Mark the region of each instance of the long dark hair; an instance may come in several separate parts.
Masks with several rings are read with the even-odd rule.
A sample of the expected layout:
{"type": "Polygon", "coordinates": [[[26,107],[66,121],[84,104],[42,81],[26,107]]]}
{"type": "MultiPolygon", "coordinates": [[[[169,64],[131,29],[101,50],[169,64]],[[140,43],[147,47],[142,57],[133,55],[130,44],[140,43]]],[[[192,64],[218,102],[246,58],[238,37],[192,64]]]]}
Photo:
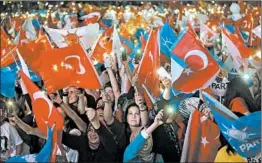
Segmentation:
{"type": "Polygon", "coordinates": [[[132,107],[134,106],[138,108],[139,111],[139,106],[134,102],[130,104],[129,104],[126,109],[125,114],[125,121],[122,123],[124,123],[126,127],[126,131],[125,131],[127,136],[127,140],[129,143],[129,139],[132,132],[130,127],[127,121],[128,110],[132,107]]]}
{"type": "Polygon", "coordinates": [[[239,97],[243,99],[246,103],[250,112],[258,111],[257,110],[257,108],[253,102],[253,99],[251,94],[247,85],[243,80],[241,77],[237,77],[233,79],[229,82],[229,83],[227,87],[227,91],[225,95],[224,105],[229,108],[230,103],[234,98],[239,97]]]}

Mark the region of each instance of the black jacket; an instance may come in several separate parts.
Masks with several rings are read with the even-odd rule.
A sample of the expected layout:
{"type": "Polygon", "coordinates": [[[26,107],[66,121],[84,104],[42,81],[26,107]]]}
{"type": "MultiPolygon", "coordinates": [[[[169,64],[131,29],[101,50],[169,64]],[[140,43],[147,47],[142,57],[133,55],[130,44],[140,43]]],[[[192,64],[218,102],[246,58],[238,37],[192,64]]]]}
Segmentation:
{"type": "MultiPolygon", "coordinates": [[[[164,160],[164,162],[180,162],[181,154],[181,147],[180,147],[178,139],[174,139],[173,135],[172,138],[169,137],[166,130],[167,125],[171,125],[169,124],[165,124],[160,126],[152,133],[153,141],[153,152],[161,154],[164,160]],[[170,139],[172,139],[173,137],[173,140],[170,139]]],[[[176,130],[175,133],[173,134],[176,134],[176,130]]]]}
{"type": "Polygon", "coordinates": [[[93,150],[89,147],[89,142],[87,135],[87,133],[82,134],[81,136],[77,136],[71,135],[68,133],[64,132],[63,135],[62,143],[70,148],[78,151],[79,153],[79,162],[116,162],[117,156],[117,148],[116,143],[114,140],[113,136],[106,127],[101,124],[100,129],[96,130],[99,136],[100,140],[100,144],[98,148],[99,149],[93,150]]]}

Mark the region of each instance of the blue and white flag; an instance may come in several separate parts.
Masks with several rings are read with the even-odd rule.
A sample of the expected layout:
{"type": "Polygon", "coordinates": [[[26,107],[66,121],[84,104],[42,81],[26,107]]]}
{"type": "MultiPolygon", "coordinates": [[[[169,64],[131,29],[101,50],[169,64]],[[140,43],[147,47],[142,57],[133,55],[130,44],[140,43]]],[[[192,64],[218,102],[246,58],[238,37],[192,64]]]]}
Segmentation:
{"type": "MultiPolygon", "coordinates": [[[[11,98],[15,97],[15,84],[17,77],[16,73],[18,69],[16,63],[15,63],[11,65],[3,68],[1,68],[0,73],[1,71],[0,85],[1,89],[0,90],[0,94],[1,94],[6,97],[11,98]]],[[[31,79],[35,82],[42,80],[31,71],[33,70],[29,70],[29,72],[31,79]]],[[[18,66],[21,67],[20,61],[19,63],[18,61],[18,66]]]]}
{"type": "Polygon", "coordinates": [[[170,57],[170,52],[172,49],[172,47],[174,43],[177,39],[177,37],[171,26],[170,27],[169,23],[165,23],[163,27],[161,28],[160,33],[160,49],[161,53],[163,53],[166,57],[167,58],[169,59],[170,57]]]}
{"type": "Polygon", "coordinates": [[[241,118],[238,117],[227,108],[207,93],[203,91],[204,100],[205,98],[206,102],[210,108],[213,115],[214,115],[216,123],[217,123],[220,129],[220,130],[229,143],[237,153],[243,157],[251,157],[255,156],[261,152],[261,111],[252,113],[246,116],[240,117],[241,118]]]}
{"type": "Polygon", "coordinates": [[[50,160],[52,152],[53,135],[53,131],[52,129],[48,127],[48,138],[44,146],[38,154],[20,155],[9,158],[6,162],[9,163],[17,162],[21,163],[34,162],[50,162],[50,160]]]}

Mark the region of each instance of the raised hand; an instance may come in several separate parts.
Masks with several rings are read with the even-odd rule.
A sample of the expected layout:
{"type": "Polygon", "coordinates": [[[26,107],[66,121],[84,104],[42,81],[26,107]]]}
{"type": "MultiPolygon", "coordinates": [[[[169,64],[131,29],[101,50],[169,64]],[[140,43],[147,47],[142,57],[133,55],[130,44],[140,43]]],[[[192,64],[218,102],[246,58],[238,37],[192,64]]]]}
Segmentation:
{"type": "Polygon", "coordinates": [[[98,129],[100,127],[100,123],[99,118],[96,111],[92,108],[85,108],[86,114],[90,122],[95,129],[98,129]]]}
{"type": "Polygon", "coordinates": [[[112,57],[109,56],[105,56],[104,60],[104,64],[105,68],[112,68],[113,61],[112,57]]]}
{"type": "Polygon", "coordinates": [[[94,109],[90,108],[85,108],[86,114],[90,122],[96,121],[95,120],[95,119],[97,115],[96,116],[96,111],[94,109]]]}
{"type": "Polygon", "coordinates": [[[109,94],[103,91],[102,92],[102,99],[103,103],[112,103],[113,102],[109,94]]]}
{"type": "Polygon", "coordinates": [[[52,101],[58,104],[61,104],[62,103],[62,99],[61,98],[58,94],[54,93],[53,93],[49,95],[52,101]]]}
{"type": "Polygon", "coordinates": [[[143,96],[142,96],[137,92],[135,92],[135,103],[141,108],[144,104],[144,100],[143,96]]]}
{"type": "Polygon", "coordinates": [[[77,87],[76,92],[77,96],[80,97],[84,97],[84,90],[82,90],[78,88],[77,87]]]}
{"type": "Polygon", "coordinates": [[[162,125],[164,122],[163,123],[164,110],[163,109],[159,111],[154,120],[154,123],[158,126],[162,125]]]}
{"type": "Polygon", "coordinates": [[[137,83],[138,79],[138,74],[135,74],[132,78],[132,85],[135,85],[137,83]]]}
{"type": "Polygon", "coordinates": [[[169,88],[170,87],[172,82],[171,81],[171,80],[166,77],[164,77],[160,78],[160,79],[165,88],[169,88]]]}

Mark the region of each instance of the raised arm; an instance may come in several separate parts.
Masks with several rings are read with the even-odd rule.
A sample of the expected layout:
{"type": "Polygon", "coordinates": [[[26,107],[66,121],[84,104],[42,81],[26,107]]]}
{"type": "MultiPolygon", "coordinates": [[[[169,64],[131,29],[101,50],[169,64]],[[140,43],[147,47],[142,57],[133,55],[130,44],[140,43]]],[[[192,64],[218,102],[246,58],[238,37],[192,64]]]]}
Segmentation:
{"type": "MultiPolygon", "coordinates": [[[[130,80],[131,80],[133,76],[130,70],[129,65],[128,65],[131,60],[131,59],[129,56],[126,61],[122,61],[123,67],[125,71],[125,72],[127,75],[129,79],[130,80]]],[[[133,82],[132,85],[134,84],[133,82]]]]}
{"type": "Polygon", "coordinates": [[[68,92],[68,88],[70,87],[66,87],[65,89],[64,87],[62,94],[62,98],[64,103],[67,104],[69,103],[68,92]]]}
{"type": "Polygon", "coordinates": [[[91,108],[87,108],[86,110],[88,118],[90,122],[94,128],[97,132],[100,138],[100,140],[103,145],[107,151],[114,155],[118,154],[117,153],[117,147],[116,142],[112,134],[105,126],[100,124],[99,118],[95,110],[91,108]]]}
{"type": "Polygon", "coordinates": [[[152,124],[147,128],[142,130],[136,137],[127,147],[124,153],[124,158],[123,162],[129,162],[137,156],[140,151],[143,147],[146,141],[150,136],[155,129],[159,126],[163,124],[162,120],[163,114],[163,110],[161,110],[157,115],[155,118],[154,123],[152,124]]]}
{"type": "Polygon", "coordinates": [[[81,90],[78,89],[77,88],[76,93],[79,99],[78,100],[78,104],[77,109],[78,111],[81,115],[85,113],[86,101],[85,102],[84,89],[82,93],[81,90]]]}
{"type": "Polygon", "coordinates": [[[165,88],[163,94],[163,98],[166,100],[170,100],[171,85],[171,80],[166,77],[165,76],[162,80],[162,82],[165,88]]]}
{"type": "Polygon", "coordinates": [[[145,104],[144,104],[145,102],[143,96],[142,96],[137,92],[135,92],[135,101],[138,106],[139,106],[141,119],[141,123],[143,127],[147,125],[148,121],[148,110],[145,104]]]}
{"type": "Polygon", "coordinates": [[[18,117],[16,116],[18,115],[13,114],[13,115],[10,119],[9,117],[9,121],[10,121],[12,125],[16,125],[23,130],[26,134],[30,135],[34,135],[44,139],[48,138],[47,137],[47,135],[40,131],[39,128],[34,128],[30,126],[25,123],[18,117]]]}
{"type": "Polygon", "coordinates": [[[113,104],[112,100],[109,95],[105,92],[103,90],[102,94],[102,98],[104,105],[104,118],[107,124],[109,125],[113,123],[114,121],[113,113],[112,108],[113,104]]]}
{"type": "Polygon", "coordinates": [[[64,103],[60,97],[61,96],[56,96],[52,94],[50,96],[54,103],[55,102],[59,104],[61,109],[74,121],[77,126],[82,132],[86,132],[87,126],[85,122],[76,114],[76,112],[71,109],[68,105],[64,103]]]}
{"type": "Polygon", "coordinates": [[[113,72],[112,65],[112,61],[110,61],[110,58],[106,58],[105,61],[105,66],[107,70],[109,77],[112,87],[115,97],[116,101],[120,95],[120,90],[118,86],[116,78],[113,72]]]}

